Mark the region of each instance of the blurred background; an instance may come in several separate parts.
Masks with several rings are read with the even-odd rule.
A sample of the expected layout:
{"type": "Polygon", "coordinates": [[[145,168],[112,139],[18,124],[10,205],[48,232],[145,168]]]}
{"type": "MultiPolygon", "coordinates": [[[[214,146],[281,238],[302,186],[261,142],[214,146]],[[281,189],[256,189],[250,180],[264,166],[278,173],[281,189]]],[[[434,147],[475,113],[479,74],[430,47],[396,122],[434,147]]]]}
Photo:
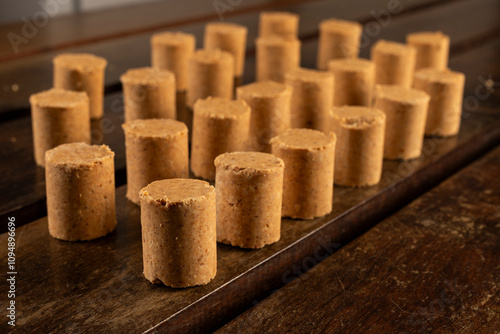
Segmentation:
{"type": "Polygon", "coordinates": [[[142,4],[150,2],[169,1],[175,1],[173,0],[96,0],[25,0],[21,1],[5,0],[0,0],[0,24],[10,23],[18,21],[25,17],[30,18],[41,9],[50,12],[49,7],[53,4],[58,3],[59,9],[55,15],[56,16],[61,16],[75,13],[96,11],[106,9],[110,9],[122,6],[138,4],[142,4]]]}

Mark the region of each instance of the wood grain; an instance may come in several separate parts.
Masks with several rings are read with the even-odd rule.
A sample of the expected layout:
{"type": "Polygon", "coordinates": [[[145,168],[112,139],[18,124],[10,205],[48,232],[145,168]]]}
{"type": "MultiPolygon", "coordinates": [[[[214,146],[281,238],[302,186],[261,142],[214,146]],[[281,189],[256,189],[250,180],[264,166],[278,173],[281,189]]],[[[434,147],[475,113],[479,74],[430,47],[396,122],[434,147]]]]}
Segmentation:
{"type": "Polygon", "coordinates": [[[450,178],[436,188],[416,200],[334,254],[314,268],[216,332],[221,333],[361,333],[365,332],[386,333],[493,333],[500,328],[500,293],[498,257],[500,252],[499,222],[500,218],[500,146],[486,156],[450,178]]]}

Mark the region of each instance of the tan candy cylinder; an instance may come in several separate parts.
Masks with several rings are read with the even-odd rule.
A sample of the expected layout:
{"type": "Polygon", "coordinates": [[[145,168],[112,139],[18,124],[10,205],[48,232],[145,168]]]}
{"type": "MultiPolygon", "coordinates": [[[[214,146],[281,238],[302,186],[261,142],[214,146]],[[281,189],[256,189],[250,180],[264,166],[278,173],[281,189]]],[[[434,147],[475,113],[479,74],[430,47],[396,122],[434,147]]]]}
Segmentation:
{"type": "Polygon", "coordinates": [[[227,244],[244,248],[261,248],[269,244],[277,242],[280,238],[284,164],[282,160],[270,154],[255,152],[234,152],[221,155],[215,159],[216,171],[217,241],[227,244]]]}
{"type": "Polygon", "coordinates": [[[208,23],[205,27],[204,44],[204,48],[208,50],[214,50],[219,49],[231,53],[234,58],[234,77],[241,77],[243,73],[245,57],[247,32],[249,30],[244,26],[232,23],[214,22],[212,23],[208,23]]]}
{"type": "Polygon", "coordinates": [[[252,110],[247,148],[254,151],[271,152],[271,146],[269,142],[271,138],[282,133],[286,130],[290,128],[290,117],[292,90],[291,86],[271,81],[265,81],[250,84],[237,88],[237,98],[246,101],[252,110]]]}
{"type": "Polygon", "coordinates": [[[251,109],[245,101],[241,100],[233,100],[209,97],[209,98],[197,101],[194,106],[194,115],[193,130],[191,152],[191,169],[194,175],[210,181],[215,180],[215,168],[214,161],[216,157],[223,153],[244,150],[248,137],[251,109]]]}
{"type": "Polygon", "coordinates": [[[45,152],[59,145],[74,142],[84,142],[90,144],[90,131],[89,102],[86,93],[69,91],[58,89],[53,89],[42,92],[30,96],[34,150],[35,163],[43,168],[45,164],[45,152]]]}
{"type": "Polygon", "coordinates": [[[180,32],[164,32],[153,35],[151,39],[151,52],[152,67],[162,70],[167,70],[172,72],[175,76],[176,87],[178,91],[183,91],[187,89],[188,65],[188,61],[194,52],[196,43],[194,35],[180,32]]]}
{"type": "Polygon", "coordinates": [[[131,69],[121,76],[121,80],[123,88],[125,111],[125,121],[128,122],[138,119],[163,118],[176,119],[176,97],[175,78],[173,73],[165,70],[161,70],[145,67],[143,68],[131,69]]]}
{"type": "Polygon", "coordinates": [[[298,33],[299,15],[293,13],[287,12],[261,12],[259,18],[259,36],[262,37],[274,36],[289,37],[297,37],[298,33]]]}
{"type": "Polygon", "coordinates": [[[382,171],[384,147],[384,140],[386,116],[383,111],[368,107],[345,106],[333,108],[332,130],[337,136],[337,141],[335,161],[335,183],[339,185],[352,187],[369,186],[379,183],[381,177],[382,171]]]}
{"type": "Polygon", "coordinates": [[[331,19],[320,22],[319,27],[319,38],[317,62],[317,68],[321,70],[328,70],[328,62],[333,59],[346,58],[357,58],[359,53],[360,43],[360,39],[363,27],[357,22],[331,19]]]}
{"type": "Polygon", "coordinates": [[[398,86],[388,86],[378,85],[375,91],[375,102],[374,107],[383,111],[386,115],[386,128],[384,144],[384,158],[389,159],[400,159],[407,160],[419,157],[421,154],[426,120],[429,102],[429,95],[424,92],[398,86]]]}
{"type": "Polygon", "coordinates": [[[406,39],[408,44],[416,48],[416,70],[424,68],[432,68],[441,70],[445,70],[447,68],[449,51],[450,40],[448,36],[443,34],[440,32],[418,32],[407,35],[406,39]]]}
{"type": "Polygon", "coordinates": [[[221,97],[231,99],[233,95],[234,71],[234,57],[229,53],[224,51],[216,50],[197,50],[189,60],[188,69],[188,77],[187,106],[191,108],[198,99],[203,99],[210,96],[217,97],[221,97]]]}
{"type": "Polygon", "coordinates": [[[291,112],[291,128],[305,128],[314,129],[322,131],[329,131],[329,127],[328,123],[334,98],[334,78],[332,73],[314,70],[300,68],[286,73],[285,78],[285,84],[289,85],[292,89],[291,112]]]}
{"type": "Polygon", "coordinates": [[[315,130],[305,129],[290,129],[271,140],[273,155],[283,160],[285,165],[283,187],[282,216],[301,219],[310,219],[322,216],[330,212],[332,208],[334,173],[335,143],[336,139],[333,133],[326,134],[315,130]]]}
{"type": "Polygon", "coordinates": [[[263,81],[270,80],[278,82],[284,82],[284,77],[287,72],[297,69],[300,65],[300,50],[301,42],[296,38],[285,38],[274,36],[270,36],[268,37],[260,37],[256,39],[256,81],[263,81]]]}
{"type": "Polygon", "coordinates": [[[375,64],[371,61],[363,59],[339,59],[329,61],[328,66],[328,70],[334,74],[335,85],[333,102],[335,106],[343,106],[347,105],[360,106],[370,106],[372,103],[372,97],[375,81],[375,64]]]}
{"type": "Polygon", "coordinates": [[[149,119],[147,120],[136,120],[122,125],[125,133],[126,158],[127,166],[127,198],[138,205],[140,201],[139,196],[140,190],[152,182],[157,180],[173,178],[189,178],[188,131],[186,125],[178,121],[167,119],[149,119]]]}
{"type": "Polygon", "coordinates": [[[90,54],[60,54],[53,59],[54,71],[54,80],[53,82],[54,88],[86,92],[89,98],[90,118],[97,119],[103,117],[104,74],[107,63],[106,59],[90,54]]]}
{"type": "Polygon", "coordinates": [[[152,283],[161,283],[176,288],[180,288],[206,284],[215,277],[217,268],[216,237],[215,189],[206,182],[192,179],[169,179],[154,182],[142,189],[140,193],[141,205],[141,215],[144,275],[152,283]]]}
{"type": "Polygon", "coordinates": [[[376,67],[375,80],[375,84],[390,85],[397,85],[408,88],[412,87],[415,68],[416,54],[416,49],[412,46],[383,40],[379,40],[373,47],[371,51],[371,58],[376,67]]]}
{"type": "Polygon", "coordinates": [[[48,225],[51,236],[55,238],[68,241],[91,240],[104,236],[113,231],[116,225],[115,206],[114,153],[106,146],[91,146],[84,143],[72,143],[61,145],[47,152],[45,157],[46,165],[45,175],[46,180],[48,225]]]}
{"type": "Polygon", "coordinates": [[[415,89],[421,90],[429,94],[430,98],[429,107],[426,124],[425,134],[430,136],[434,135],[443,137],[456,135],[459,132],[461,120],[462,104],[465,79],[465,74],[446,70],[438,70],[430,68],[417,71],[415,75],[415,89]]]}

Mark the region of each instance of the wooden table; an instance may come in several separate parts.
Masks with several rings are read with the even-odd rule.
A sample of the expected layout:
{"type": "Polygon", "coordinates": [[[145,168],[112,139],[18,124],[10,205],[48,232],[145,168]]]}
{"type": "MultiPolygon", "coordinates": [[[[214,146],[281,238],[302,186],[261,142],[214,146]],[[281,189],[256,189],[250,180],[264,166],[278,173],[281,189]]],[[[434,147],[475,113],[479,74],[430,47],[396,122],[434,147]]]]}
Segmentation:
{"type": "MultiPolygon", "coordinates": [[[[334,212],[319,219],[306,221],[283,219],[282,240],[261,250],[251,251],[218,245],[218,277],[207,286],[181,290],[151,285],[143,277],[139,209],[125,199],[125,156],[122,130],[123,111],[119,77],[126,69],[149,65],[149,36],[160,29],[182,30],[195,34],[200,48],[205,22],[220,19],[211,2],[197,0],[190,8],[171,1],[114,11],[53,20],[16,55],[5,41],[0,43],[0,218],[2,231],[6,231],[9,216],[16,218],[17,324],[13,332],[118,332],[210,332],[219,328],[225,332],[243,331],[256,332],[270,330],[281,332],[330,330],[352,332],[380,328],[380,332],[454,331],[487,333],[498,327],[498,181],[498,149],[482,160],[473,162],[500,144],[500,95],[496,81],[500,81],[500,2],[491,0],[433,1],[400,1],[403,12],[391,16],[388,24],[376,20],[375,15],[386,9],[388,2],[379,0],[337,1],[245,1],[223,14],[222,18],[249,26],[248,52],[243,83],[254,79],[254,39],[257,32],[258,12],[262,10],[289,10],[301,14],[302,67],[315,67],[318,21],[333,16],[345,19],[354,19],[380,29],[367,37],[360,54],[367,58],[371,45],[380,38],[402,41],[408,32],[439,29],[451,36],[450,68],[466,73],[465,103],[459,136],[445,139],[427,138],[421,158],[408,162],[385,161],[381,184],[361,189],[335,187],[334,212]],[[69,243],[56,240],[48,235],[46,216],[44,170],[34,165],[28,95],[52,86],[51,57],[62,51],[95,53],[108,59],[104,119],[92,123],[94,143],[107,143],[116,152],[117,208],[118,228],[108,237],[85,243],[69,243]],[[457,191],[482,194],[464,204],[473,205],[468,216],[474,224],[469,230],[460,230],[456,225],[429,224],[437,219],[430,207],[446,209],[457,217],[463,217],[457,191]],[[457,288],[468,286],[457,305],[438,299],[446,281],[457,288]],[[462,309],[475,311],[474,315],[458,318],[462,309]],[[447,308],[436,316],[435,308],[443,303],[447,308]],[[486,176],[474,179],[473,172],[481,171],[486,176]],[[475,297],[466,298],[467,291],[475,292],[475,297]],[[460,260],[467,261],[468,267],[460,267],[460,260]],[[371,297],[363,308],[356,306],[371,297]],[[454,236],[451,231],[470,234],[454,236]],[[445,248],[443,255],[437,251],[441,245],[445,248]],[[455,173],[472,163],[464,172],[455,173]]],[[[0,27],[1,34],[20,30],[19,24],[0,27]]],[[[7,248],[7,234],[1,234],[0,241],[2,252],[7,248]]],[[[12,329],[4,321],[0,325],[1,333],[12,329]]],[[[8,301],[4,296],[0,301],[0,308],[5,310],[8,301]]],[[[7,258],[2,256],[1,266],[7,268],[7,258]]]]}

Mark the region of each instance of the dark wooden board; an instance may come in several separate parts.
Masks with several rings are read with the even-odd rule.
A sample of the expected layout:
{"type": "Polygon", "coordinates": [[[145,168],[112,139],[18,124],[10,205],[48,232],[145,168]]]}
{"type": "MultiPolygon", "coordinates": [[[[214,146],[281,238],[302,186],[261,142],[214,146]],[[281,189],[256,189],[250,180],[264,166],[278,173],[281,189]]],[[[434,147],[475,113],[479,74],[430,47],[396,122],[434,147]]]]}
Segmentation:
{"type": "MultiPolygon", "coordinates": [[[[10,215],[18,215],[23,222],[28,222],[46,215],[45,204],[45,193],[44,170],[34,165],[32,149],[31,117],[23,117],[0,123],[0,160],[7,162],[0,164],[0,175],[10,176],[0,179],[0,220],[10,215]]],[[[462,40],[460,36],[470,36],[465,40],[470,40],[472,35],[467,35],[463,24],[453,17],[471,12],[470,2],[460,2],[439,6],[432,11],[432,15],[424,11],[402,17],[394,16],[390,25],[384,28],[384,38],[396,39],[417,28],[419,19],[427,23],[428,17],[432,17],[448,27],[452,40],[459,44],[462,40]],[[412,25],[405,25],[408,20],[412,25]]],[[[116,155],[117,185],[125,184],[125,158],[123,135],[121,128],[123,120],[123,104],[119,93],[108,94],[105,100],[105,116],[102,121],[93,123],[93,137],[99,144],[101,139],[115,151],[116,155]]],[[[467,82],[466,96],[474,94],[480,76],[488,77],[489,73],[500,73],[500,69],[495,64],[496,50],[487,47],[487,62],[477,63],[476,58],[480,53],[473,53],[472,58],[456,57],[452,54],[451,67],[457,70],[466,72],[467,82]]],[[[315,67],[317,41],[308,39],[303,44],[303,65],[307,67],[315,67]]],[[[305,27],[312,27],[312,17],[323,7],[317,8],[321,3],[314,3],[309,7],[304,7],[303,19],[305,27]]],[[[489,13],[495,13],[495,17],[499,15],[497,11],[489,10],[485,7],[481,7],[479,14],[470,15],[471,19],[480,22],[480,16],[485,16],[484,20],[492,17],[489,13]]],[[[247,60],[245,82],[250,81],[253,74],[255,65],[254,58],[250,56],[247,60]]],[[[496,93],[479,103],[494,105],[498,100],[496,93]]],[[[242,23],[249,24],[254,19],[253,14],[240,15],[242,23]]],[[[497,3],[490,0],[481,0],[484,5],[497,3]]],[[[0,232],[5,231],[5,224],[3,221],[0,225],[0,232]]],[[[203,29],[200,25],[192,29],[203,29]]],[[[100,48],[107,49],[104,44],[100,48]]],[[[299,10],[293,7],[289,10],[299,10]]]]}
{"type": "Polygon", "coordinates": [[[500,253],[500,146],[486,156],[453,176],[431,191],[416,200],[313,268],[225,326],[215,333],[400,333],[496,333],[500,327],[500,269],[498,260],[500,253]]]}
{"type": "MultiPolygon", "coordinates": [[[[28,99],[31,94],[50,88],[52,84],[52,57],[63,51],[49,51],[31,57],[0,62],[0,120],[23,116],[27,116],[29,106],[28,99]]],[[[106,70],[105,83],[107,92],[115,92],[121,89],[119,78],[127,69],[150,65],[150,48],[149,41],[151,33],[137,35],[98,42],[86,45],[76,46],[65,49],[64,52],[89,52],[106,58],[109,64],[106,70]]],[[[300,36],[307,38],[317,36],[317,26],[320,20],[334,16],[341,18],[365,21],[374,20],[370,13],[371,9],[376,12],[387,8],[387,0],[357,0],[355,5],[351,2],[328,1],[298,2],[294,1],[284,7],[281,1],[276,9],[296,12],[301,15],[300,36]]],[[[258,13],[254,11],[247,14],[242,14],[231,16],[226,20],[249,26],[249,33],[247,42],[248,50],[252,52],[257,31],[258,23],[258,13]]],[[[403,12],[393,17],[395,21],[399,15],[405,17],[405,13],[411,13],[413,9],[424,8],[443,3],[448,4],[453,1],[422,0],[418,2],[408,2],[403,5],[403,12]]],[[[197,39],[197,46],[202,47],[203,30],[205,23],[198,22],[187,25],[173,25],[170,29],[180,30],[194,34],[197,39]]],[[[466,31],[476,32],[484,30],[486,26],[482,24],[482,20],[471,19],[474,24],[466,31]]],[[[495,11],[486,10],[481,14],[486,17],[499,16],[495,11]]],[[[246,72],[245,82],[250,82],[253,78],[253,67],[251,72],[246,72]]],[[[479,0],[488,8],[494,0],[479,0]]]]}

